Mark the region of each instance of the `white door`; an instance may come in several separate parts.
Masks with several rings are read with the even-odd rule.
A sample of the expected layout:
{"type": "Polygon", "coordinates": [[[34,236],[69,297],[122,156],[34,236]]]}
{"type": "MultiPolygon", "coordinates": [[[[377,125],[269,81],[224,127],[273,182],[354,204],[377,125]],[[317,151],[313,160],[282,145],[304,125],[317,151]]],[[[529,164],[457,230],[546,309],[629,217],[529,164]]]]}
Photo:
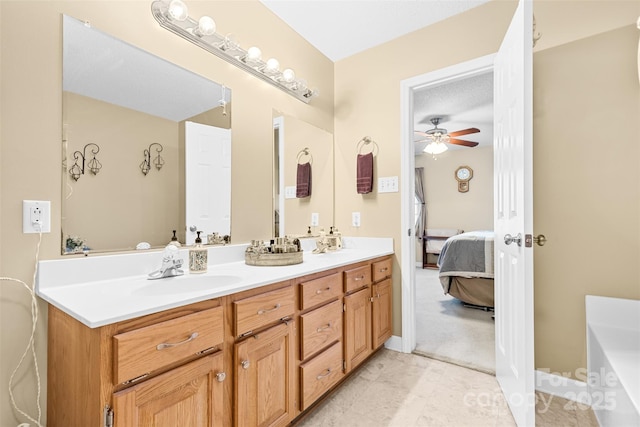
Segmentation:
{"type": "Polygon", "coordinates": [[[525,233],[531,234],[533,225],[532,166],[532,5],[530,0],[521,0],[495,60],[494,74],[494,195],[495,263],[495,316],[496,376],[518,426],[535,426],[533,303],[533,249],[525,246],[525,233]]]}
{"type": "Polygon", "coordinates": [[[186,244],[193,244],[197,235],[195,231],[202,231],[203,242],[206,242],[206,236],[214,232],[224,235],[230,235],[231,174],[231,130],[219,128],[192,122],[185,122],[185,198],[186,210],[185,215],[187,228],[186,233],[186,244]]]}

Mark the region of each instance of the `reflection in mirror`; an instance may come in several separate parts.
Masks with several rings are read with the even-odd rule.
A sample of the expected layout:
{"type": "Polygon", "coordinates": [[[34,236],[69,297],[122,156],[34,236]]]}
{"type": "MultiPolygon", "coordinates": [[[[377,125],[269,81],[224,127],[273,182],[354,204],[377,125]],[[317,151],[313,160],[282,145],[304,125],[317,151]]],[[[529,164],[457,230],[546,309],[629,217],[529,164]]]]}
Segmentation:
{"type": "Polygon", "coordinates": [[[135,249],[138,243],[145,242],[154,247],[167,245],[176,229],[180,243],[191,242],[195,233],[188,232],[186,224],[190,203],[184,199],[191,194],[199,210],[191,215],[217,218],[218,222],[204,224],[192,218],[188,223],[205,234],[230,234],[230,196],[231,92],[227,88],[143,51],[68,16],[63,18],[63,156],[62,245],[63,253],[85,249],[94,252],[135,249]],[[191,132],[204,140],[218,154],[213,165],[200,161],[194,166],[185,166],[185,147],[191,145],[188,128],[193,125],[202,126],[215,136],[204,136],[200,130],[191,132]],[[69,170],[75,164],[73,153],[90,143],[100,146],[98,159],[102,166],[98,174],[84,173],[75,181],[69,170]],[[158,169],[153,163],[159,153],[152,144],[161,144],[162,167],[158,169]],[[194,172],[191,178],[185,176],[185,168],[194,172]],[[206,211],[213,205],[216,211],[206,211]]]}
{"type": "Polygon", "coordinates": [[[273,224],[274,236],[297,235],[306,235],[309,229],[314,235],[322,229],[328,232],[334,221],[334,169],[333,134],[289,115],[274,111],[274,150],[273,201],[274,209],[273,224]],[[297,168],[299,162],[311,162],[311,196],[302,198],[296,198],[297,168]],[[312,214],[317,214],[318,224],[312,226],[312,214]],[[300,155],[305,148],[308,148],[308,154],[300,155]]]}

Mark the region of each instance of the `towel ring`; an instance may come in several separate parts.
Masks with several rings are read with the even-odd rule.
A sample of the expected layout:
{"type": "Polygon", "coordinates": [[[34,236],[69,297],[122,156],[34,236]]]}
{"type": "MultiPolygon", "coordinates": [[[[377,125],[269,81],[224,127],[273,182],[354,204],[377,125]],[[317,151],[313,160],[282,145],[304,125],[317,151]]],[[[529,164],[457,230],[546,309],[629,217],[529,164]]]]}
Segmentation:
{"type": "Polygon", "coordinates": [[[367,145],[372,144],[371,147],[371,151],[370,151],[373,155],[375,157],[379,151],[379,148],[377,144],[371,137],[367,136],[365,136],[358,142],[357,146],[357,150],[358,154],[369,154],[367,153],[363,153],[362,151],[367,145]]]}
{"type": "Polygon", "coordinates": [[[304,164],[302,163],[301,163],[301,159],[305,156],[308,156],[309,158],[307,162],[311,164],[313,163],[313,156],[312,156],[308,147],[306,147],[300,151],[297,156],[297,163],[299,164],[304,164]]]}

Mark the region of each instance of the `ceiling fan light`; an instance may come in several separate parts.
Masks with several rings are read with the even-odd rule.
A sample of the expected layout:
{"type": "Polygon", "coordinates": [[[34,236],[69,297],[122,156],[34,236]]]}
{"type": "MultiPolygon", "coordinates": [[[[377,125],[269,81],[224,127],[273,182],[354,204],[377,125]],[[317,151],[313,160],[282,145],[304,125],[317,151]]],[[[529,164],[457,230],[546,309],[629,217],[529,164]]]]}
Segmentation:
{"type": "Polygon", "coordinates": [[[440,154],[448,150],[448,148],[444,143],[440,142],[432,142],[427,145],[423,151],[424,152],[434,155],[440,154]]]}

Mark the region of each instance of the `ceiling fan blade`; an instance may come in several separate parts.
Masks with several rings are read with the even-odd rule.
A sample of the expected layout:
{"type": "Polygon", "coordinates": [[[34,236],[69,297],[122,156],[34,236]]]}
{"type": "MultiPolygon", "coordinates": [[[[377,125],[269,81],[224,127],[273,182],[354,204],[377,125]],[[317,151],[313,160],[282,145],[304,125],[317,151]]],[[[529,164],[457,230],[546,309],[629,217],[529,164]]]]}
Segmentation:
{"type": "Polygon", "coordinates": [[[421,131],[415,130],[414,129],[414,133],[420,135],[427,137],[429,135],[426,133],[421,131]]]}
{"type": "Polygon", "coordinates": [[[480,144],[476,142],[462,140],[453,138],[451,138],[448,142],[448,143],[458,145],[469,147],[474,147],[480,144]]]}
{"type": "Polygon", "coordinates": [[[451,137],[455,137],[469,134],[476,133],[480,132],[480,130],[476,128],[470,128],[466,129],[453,132],[450,132],[448,135],[451,137]]]}

